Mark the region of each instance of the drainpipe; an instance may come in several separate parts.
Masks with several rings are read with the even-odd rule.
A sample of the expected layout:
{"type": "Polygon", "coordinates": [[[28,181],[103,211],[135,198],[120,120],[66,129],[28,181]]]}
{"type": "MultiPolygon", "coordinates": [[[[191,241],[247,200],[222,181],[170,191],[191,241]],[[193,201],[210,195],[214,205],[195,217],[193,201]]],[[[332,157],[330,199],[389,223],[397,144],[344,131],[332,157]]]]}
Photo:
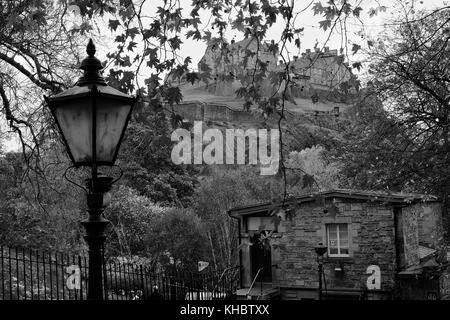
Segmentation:
{"type": "Polygon", "coordinates": [[[241,289],[243,287],[242,282],[243,281],[242,274],[242,251],[240,245],[241,247],[241,221],[239,217],[236,217],[231,215],[231,211],[227,211],[227,215],[228,214],[230,218],[236,219],[238,223],[238,248],[239,276],[239,284],[241,289]]]}
{"type": "Polygon", "coordinates": [[[402,213],[401,207],[394,206],[392,210],[393,210],[394,224],[394,240],[395,256],[396,270],[394,278],[395,280],[395,288],[398,288],[399,284],[399,280],[398,273],[399,273],[401,268],[400,263],[401,263],[400,254],[403,254],[403,252],[400,252],[399,247],[400,249],[400,245],[398,242],[399,238],[398,227],[398,219],[400,219],[401,211],[402,213]]]}
{"type": "Polygon", "coordinates": [[[393,210],[394,224],[394,240],[396,267],[396,274],[399,270],[399,245],[397,239],[398,241],[398,230],[397,232],[398,224],[398,220],[397,222],[398,216],[398,209],[397,207],[393,207],[392,210],[393,210]]]}

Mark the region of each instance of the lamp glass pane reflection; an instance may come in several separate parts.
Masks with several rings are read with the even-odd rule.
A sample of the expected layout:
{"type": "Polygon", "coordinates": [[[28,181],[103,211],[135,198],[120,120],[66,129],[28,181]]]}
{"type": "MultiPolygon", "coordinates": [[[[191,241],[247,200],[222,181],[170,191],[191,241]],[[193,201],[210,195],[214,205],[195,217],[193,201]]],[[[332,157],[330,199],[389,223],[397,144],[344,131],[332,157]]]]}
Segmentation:
{"type": "Polygon", "coordinates": [[[54,115],[58,122],[62,134],[66,142],[68,150],[72,157],[73,163],[91,163],[93,159],[92,154],[92,107],[88,100],[89,99],[76,99],[74,100],[64,101],[55,105],[53,109],[54,115]]]}
{"type": "Polygon", "coordinates": [[[132,106],[121,100],[116,100],[109,98],[101,97],[97,99],[96,134],[96,160],[100,162],[112,162],[120,141],[123,132],[125,128],[126,122],[132,106]]]}

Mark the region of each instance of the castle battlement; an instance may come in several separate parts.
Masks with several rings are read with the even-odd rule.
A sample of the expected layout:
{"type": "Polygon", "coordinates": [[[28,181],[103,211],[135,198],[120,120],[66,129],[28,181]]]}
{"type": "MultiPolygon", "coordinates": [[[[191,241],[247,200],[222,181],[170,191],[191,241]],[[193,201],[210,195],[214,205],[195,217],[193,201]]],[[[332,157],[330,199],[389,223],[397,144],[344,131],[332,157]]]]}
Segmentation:
{"type": "Polygon", "coordinates": [[[316,57],[318,56],[326,58],[327,57],[334,57],[338,56],[338,51],[339,50],[335,49],[330,50],[328,46],[327,46],[323,48],[323,52],[320,48],[308,49],[306,49],[305,52],[301,53],[301,57],[303,58],[312,57],[316,57]]]}

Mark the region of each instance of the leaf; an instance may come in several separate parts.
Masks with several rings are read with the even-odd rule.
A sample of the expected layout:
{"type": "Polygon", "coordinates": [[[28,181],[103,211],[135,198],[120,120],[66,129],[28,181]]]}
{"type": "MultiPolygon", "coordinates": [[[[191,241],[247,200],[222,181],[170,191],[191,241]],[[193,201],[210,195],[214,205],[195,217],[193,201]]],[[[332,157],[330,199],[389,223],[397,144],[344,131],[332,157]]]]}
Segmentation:
{"type": "Polygon", "coordinates": [[[352,46],[352,50],[353,54],[355,54],[360,50],[361,46],[359,45],[354,43],[352,46]]]}
{"type": "Polygon", "coordinates": [[[131,41],[127,47],[128,52],[129,51],[133,51],[133,49],[138,45],[136,44],[138,43],[131,41]]]}
{"type": "Polygon", "coordinates": [[[165,99],[166,98],[169,105],[173,105],[174,103],[178,104],[182,99],[182,95],[179,87],[169,87],[165,95],[165,99]]]}
{"type": "Polygon", "coordinates": [[[191,62],[192,64],[192,59],[189,55],[188,57],[186,57],[184,61],[184,65],[186,65],[186,66],[190,64],[191,62]]]}
{"type": "Polygon", "coordinates": [[[353,14],[354,16],[359,18],[360,16],[360,12],[363,10],[362,7],[357,7],[353,10],[353,14]]]}
{"type": "Polygon", "coordinates": [[[144,52],[144,56],[148,56],[147,66],[152,67],[152,66],[156,66],[158,62],[158,49],[156,48],[146,48],[148,49],[144,52]]]}
{"type": "Polygon", "coordinates": [[[187,73],[186,76],[186,80],[192,84],[196,83],[194,82],[198,80],[199,80],[199,76],[198,73],[194,72],[190,72],[192,73],[187,73]]]}
{"type": "Polygon", "coordinates": [[[204,33],[204,37],[203,35],[202,39],[209,44],[209,41],[210,43],[212,37],[212,33],[209,31],[205,31],[204,33]]]}
{"type": "Polygon", "coordinates": [[[134,39],[136,35],[138,35],[140,32],[138,28],[136,27],[128,29],[128,35],[132,38],[130,39],[134,39]]]}
{"type": "Polygon", "coordinates": [[[80,26],[80,33],[83,34],[87,32],[88,32],[93,29],[92,25],[89,22],[85,21],[87,22],[83,22],[80,26]]]}
{"type": "Polygon", "coordinates": [[[312,9],[314,13],[314,15],[318,15],[323,13],[325,10],[324,8],[320,2],[315,2],[312,8],[312,9]]]}
{"type": "Polygon", "coordinates": [[[180,48],[180,44],[182,43],[181,39],[177,36],[174,37],[170,39],[169,40],[170,43],[173,49],[176,50],[180,48]]]}
{"type": "Polygon", "coordinates": [[[273,42],[269,45],[268,50],[270,52],[275,56],[278,54],[279,49],[278,44],[277,44],[273,42]]]}
{"type": "Polygon", "coordinates": [[[201,34],[199,30],[189,30],[186,34],[187,39],[189,39],[191,36],[193,39],[194,40],[202,40],[202,38],[201,34]]]}
{"type": "Polygon", "coordinates": [[[358,69],[356,70],[360,71],[362,65],[361,62],[356,62],[352,64],[352,67],[358,69]]]}
{"type": "Polygon", "coordinates": [[[329,19],[321,21],[319,23],[319,27],[324,29],[325,32],[328,28],[332,27],[331,26],[331,20],[327,20],[329,19]]]}
{"type": "Polygon", "coordinates": [[[121,23],[117,20],[111,20],[110,18],[108,26],[111,30],[116,31],[117,28],[120,24],[121,23]]]}
{"type": "Polygon", "coordinates": [[[131,67],[131,61],[129,56],[128,55],[122,58],[119,58],[119,61],[118,61],[121,66],[126,67],[131,67]]]}
{"type": "Polygon", "coordinates": [[[377,10],[373,8],[370,8],[368,12],[369,13],[369,17],[371,18],[377,14],[377,10]]]}
{"type": "Polygon", "coordinates": [[[126,34],[122,34],[117,36],[116,37],[114,41],[116,42],[123,43],[124,43],[126,38],[125,35],[126,34]]]}
{"type": "Polygon", "coordinates": [[[276,22],[277,15],[278,11],[276,7],[271,5],[270,5],[269,1],[265,0],[262,1],[262,6],[261,8],[264,13],[266,17],[266,21],[269,26],[273,26],[271,25],[276,22]]]}

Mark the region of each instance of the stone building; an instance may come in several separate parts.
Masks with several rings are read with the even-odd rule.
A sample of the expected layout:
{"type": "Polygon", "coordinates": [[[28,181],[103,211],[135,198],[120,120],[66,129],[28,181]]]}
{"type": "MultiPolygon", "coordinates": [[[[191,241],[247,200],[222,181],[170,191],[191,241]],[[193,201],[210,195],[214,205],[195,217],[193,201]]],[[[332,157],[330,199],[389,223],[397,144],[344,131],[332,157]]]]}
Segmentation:
{"type": "MultiPolygon", "coordinates": [[[[322,52],[318,47],[312,52],[309,48],[300,56],[295,56],[290,65],[291,82],[288,91],[295,97],[318,99],[333,100],[345,102],[359,91],[359,82],[357,78],[352,72],[347,62],[344,61],[344,55],[338,54],[338,50],[331,50],[326,46],[322,52]]],[[[198,72],[208,72],[212,84],[211,89],[215,95],[234,95],[237,87],[231,84],[241,76],[249,76],[260,70],[260,65],[255,65],[257,59],[264,64],[267,72],[266,76],[271,72],[284,72],[285,67],[281,60],[278,64],[279,54],[273,41],[269,42],[259,42],[254,38],[247,38],[240,41],[222,45],[215,43],[208,46],[203,57],[198,64],[198,72]]],[[[266,77],[262,83],[263,93],[270,97],[278,87],[270,83],[270,77],[266,77]]]]}
{"type": "Polygon", "coordinates": [[[317,88],[321,88],[326,89],[333,88],[346,81],[350,80],[352,76],[351,70],[346,62],[344,62],[344,55],[338,55],[337,49],[329,50],[329,47],[325,47],[322,53],[318,47],[312,52],[309,48],[305,52],[301,54],[301,57],[295,56],[292,65],[292,70],[299,78],[308,80],[309,84],[317,88]]]}
{"type": "Polygon", "coordinates": [[[232,209],[227,213],[239,221],[239,258],[241,286],[237,296],[268,299],[277,297],[283,299],[317,299],[319,282],[318,269],[318,258],[314,248],[321,242],[327,247],[323,260],[323,296],[327,299],[390,299],[395,298],[412,299],[432,297],[442,298],[443,292],[449,288],[442,288],[440,275],[431,278],[425,276],[424,261],[435,270],[445,271],[446,262],[437,258],[441,236],[441,203],[434,197],[411,194],[389,194],[338,189],[318,194],[300,196],[286,203],[284,207],[271,203],[232,209]]]}
{"type": "Polygon", "coordinates": [[[309,97],[313,95],[320,95],[324,94],[329,95],[329,92],[338,92],[345,95],[355,94],[359,89],[359,83],[356,77],[352,72],[343,55],[339,55],[337,50],[330,50],[326,46],[322,52],[318,47],[313,51],[307,49],[300,57],[295,56],[291,66],[292,78],[296,85],[294,91],[294,96],[309,97]]]}
{"type": "Polygon", "coordinates": [[[215,78],[221,75],[229,75],[230,73],[236,76],[253,72],[257,58],[256,54],[258,51],[258,59],[267,65],[267,71],[275,71],[277,67],[278,52],[270,51],[270,42],[260,42],[259,45],[255,38],[247,38],[237,42],[233,41],[229,44],[225,46],[220,46],[216,44],[209,45],[206,50],[204,55],[198,63],[198,71],[204,71],[207,65],[210,69],[211,77],[215,78]]]}

